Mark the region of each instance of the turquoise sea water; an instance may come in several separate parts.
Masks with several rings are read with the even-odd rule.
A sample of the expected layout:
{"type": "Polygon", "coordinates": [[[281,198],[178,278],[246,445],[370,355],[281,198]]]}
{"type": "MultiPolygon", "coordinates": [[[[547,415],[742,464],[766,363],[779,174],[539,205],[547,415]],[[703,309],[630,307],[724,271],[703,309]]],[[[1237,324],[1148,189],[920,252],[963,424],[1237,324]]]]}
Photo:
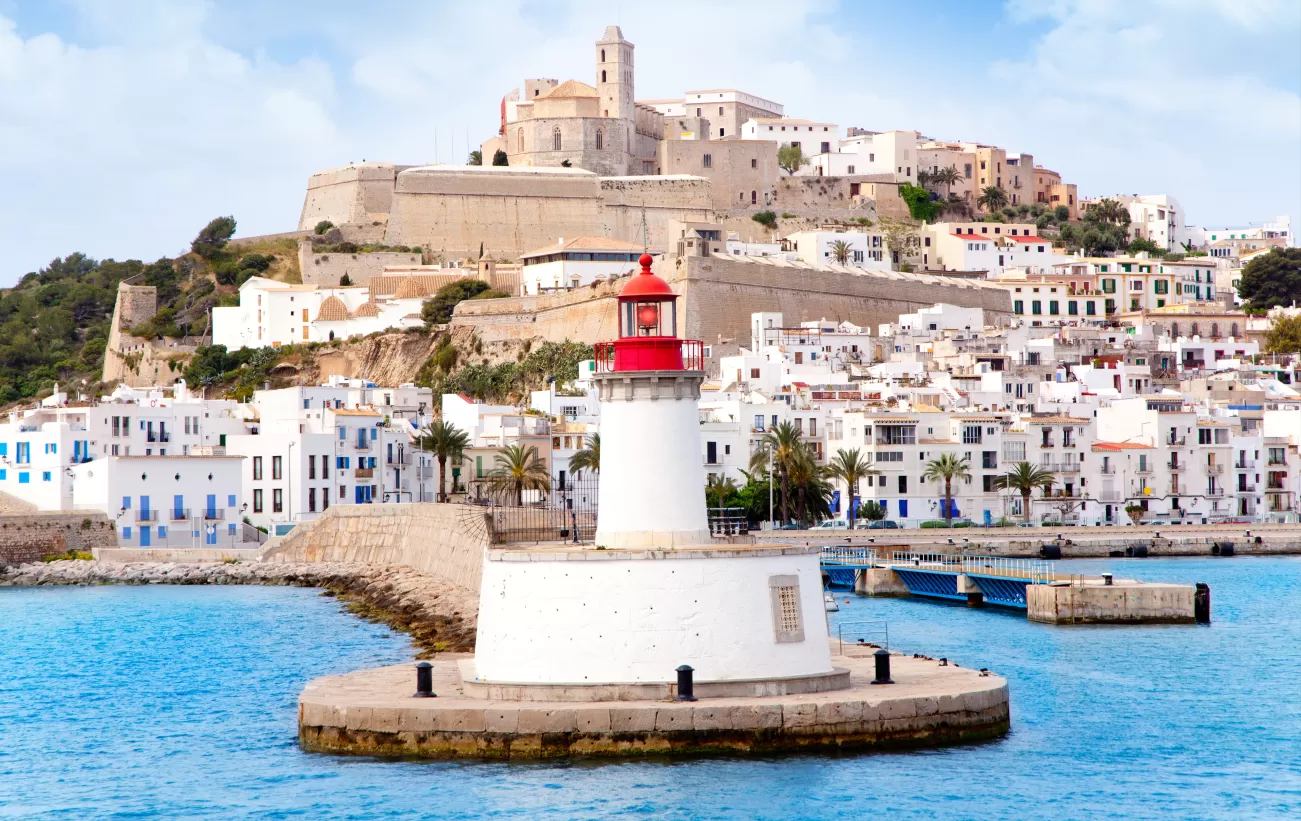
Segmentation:
{"type": "Polygon", "coordinates": [[[0,589],[0,819],[173,819],[658,818],[691,819],[812,818],[1222,819],[1301,818],[1301,558],[1117,560],[1061,563],[1067,572],[1110,571],[1142,579],[1211,583],[1215,621],[1211,626],[1051,627],[1026,623],[1023,615],[906,600],[871,600],[842,595],[838,620],[887,619],[893,646],[991,669],[1009,678],[1013,696],[1013,732],[1003,740],[938,751],[861,755],[617,763],[505,764],[394,762],[303,754],[295,741],[296,697],[304,681],[318,675],[401,661],[411,653],[405,638],[341,613],[336,602],[306,589],[249,587],[142,587],[0,589]]]}

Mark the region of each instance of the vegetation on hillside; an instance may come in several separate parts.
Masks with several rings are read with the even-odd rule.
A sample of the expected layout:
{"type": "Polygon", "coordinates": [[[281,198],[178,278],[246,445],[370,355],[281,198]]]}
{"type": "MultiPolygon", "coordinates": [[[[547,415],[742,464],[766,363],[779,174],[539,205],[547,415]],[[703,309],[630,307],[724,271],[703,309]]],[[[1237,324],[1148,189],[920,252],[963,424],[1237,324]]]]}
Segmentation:
{"type": "Polygon", "coordinates": [[[1275,249],[1268,253],[1256,256],[1243,269],[1238,288],[1238,296],[1247,302],[1249,309],[1257,312],[1280,306],[1289,306],[1295,301],[1301,300],[1301,248],[1275,249]]]}
{"type": "Polygon", "coordinates": [[[1290,354],[1301,353],[1301,316],[1279,316],[1274,321],[1266,336],[1264,349],[1266,353],[1277,354],[1290,354]]]}
{"type": "Polygon", "coordinates": [[[460,351],[448,336],[443,336],[416,379],[418,385],[431,387],[436,403],[444,393],[461,393],[473,399],[491,403],[523,402],[531,391],[544,389],[551,381],[562,385],[576,378],[578,362],[595,357],[593,346],[579,342],[547,342],[530,349],[519,361],[494,364],[468,362],[471,356],[482,352],[482,344],[475,342],[476,350],[460,351]]]}
{"type": "Polygon", "coordinates": [[[465,279],[449,283],[438,289],[434,296],[424,302],[422,306],[422,318],[429,328],[450,322],[456,305],[465,300],[503,298],[510,295],[491,288],[487,282],[475,279],[465,279]]]}

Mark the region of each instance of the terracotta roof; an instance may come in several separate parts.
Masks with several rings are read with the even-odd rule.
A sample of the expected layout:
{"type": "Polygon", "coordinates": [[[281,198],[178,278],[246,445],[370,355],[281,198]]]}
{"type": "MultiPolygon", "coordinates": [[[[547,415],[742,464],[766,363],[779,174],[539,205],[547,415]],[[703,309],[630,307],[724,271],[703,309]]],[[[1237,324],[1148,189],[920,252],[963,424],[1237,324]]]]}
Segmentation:
{"type": "Polygon", "coordinates": [[[1044,243],[1047,241],[1037,236],[1009,236],[1005,238],[1015,242],[1030,243],[1044,243]]]}
{"type": "Polygon", "coordinates": [[[599,96],[595,88],[576,80],[570,79],[533,99],[587,98],[599,96]]]}
{"type": "MultiPolygon", "coordinates": [[[[414,281],[427,295],[435,293],[439,288],[450,283],[474,277],[476,273],[475,269],[448,269],[443,273],[416,273],[401,275],[388,274],[372,277],[368,284],[371,295],[375,297],[394,296],[407,280],[414,281]]],[[[499,266],[499,270],[506,266],[499,266]]]]}
{"type": "Polygon", "coordinates": [[[581,236],[563,243],[558,243],[541,247],[521,255],[521,259],[544,255],[566,250],[571,251],[611,251],[638,252],[643,250],[641,245],[606,237],[588,236],[581,236]]]}
{"type": "Polygon", "coordinates": [[[1095,442],[1092,446],[1090,450],[1112,452],[1127,450],[1146,450],[1153,449],[1152,446],[1139,443],[1123,442],[1095,442]]]}
{"type": "Polygon", "coordinates": [[[976,240],[988,240],[992,238],[992,235],[983,235],[971,234],[957,233],[953,235],[961,239],[976,240]]]}
{"type": "Polygon", "coordinates": [[[394,294],[394,298],[399,299],[423,298],[429,295],[424,287],[412,277],[407,277],[402,280],[394,294]]]}
{"type": "Polygon", "coordinates": [[[317,312],[316,321],[346,321],[349,317],[349,313],[344,303],[337,296],[331,295],[322,302],[317,312]]]}
{"type": "Polygon", "coordinates": [[[352,318],[373,317],[379,317],[379,312],[377,306],[372,302],[369,301],[359,306],[352,314],[352,318]]]}

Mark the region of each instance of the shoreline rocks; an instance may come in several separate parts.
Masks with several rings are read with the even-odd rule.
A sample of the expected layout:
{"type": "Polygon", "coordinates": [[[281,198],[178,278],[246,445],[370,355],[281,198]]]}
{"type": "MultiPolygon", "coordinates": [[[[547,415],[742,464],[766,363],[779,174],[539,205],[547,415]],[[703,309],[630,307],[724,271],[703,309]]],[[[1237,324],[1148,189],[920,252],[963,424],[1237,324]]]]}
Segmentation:
{"type": "Polygon", "coordinates": [[[66,586],[115,584],[130,585],[163,584],[244,584],[279,585],[322,588],[340,599],[348,612],[409,634],[418,649],[417,657],[425,657],[435,652],[464,652],[473,650],[477,623],[477,593],[402,565],[343,563],[222,562],[218,563],[57,561],[0,567],[0,587],[66,586]]]}

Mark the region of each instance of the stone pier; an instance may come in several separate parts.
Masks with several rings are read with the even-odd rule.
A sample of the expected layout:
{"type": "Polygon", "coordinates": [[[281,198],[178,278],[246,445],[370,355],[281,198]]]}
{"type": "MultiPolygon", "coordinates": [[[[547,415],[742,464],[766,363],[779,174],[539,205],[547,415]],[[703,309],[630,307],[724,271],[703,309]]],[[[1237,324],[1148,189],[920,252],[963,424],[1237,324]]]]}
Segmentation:
{"type": "Polygon", "coordinates": [[[1105,623],[1115,624],[1134,623],[1195,623],[1194,587],[1187,585],[1136,582],[1132,580],[1116,580],[1111,584],[1104,584],[1099,578],[1082,581],[1060,582],[1044,585],[1029,585],[1026,590],[1027,616],[1030,621],[1054,624],[1105,623]]]}
{"type": "Polygon", "coordinates": [[[362,671],[310,681],[299,698],[299,740],[304,749],[321,752],[448,759],[526,759],[572,757],[632,757],[693,754],[760,754],[788,751],[870,750],[909,747],[934,747],[1000,737],[1010,728],[1007,681],[993,674],[921,658],[892,655],[892,684],[873,686],[873,647],[833,645],[833,664],[849,671],[849,688],[778,696],[701,698],[689,703],[667,699],[540,702],[475,698],[464,690],[458,664],[469,657],[463,654],[443,654],[434,663],[434,698],[414,698],[415,669],[409,664],[362,671]]]}

